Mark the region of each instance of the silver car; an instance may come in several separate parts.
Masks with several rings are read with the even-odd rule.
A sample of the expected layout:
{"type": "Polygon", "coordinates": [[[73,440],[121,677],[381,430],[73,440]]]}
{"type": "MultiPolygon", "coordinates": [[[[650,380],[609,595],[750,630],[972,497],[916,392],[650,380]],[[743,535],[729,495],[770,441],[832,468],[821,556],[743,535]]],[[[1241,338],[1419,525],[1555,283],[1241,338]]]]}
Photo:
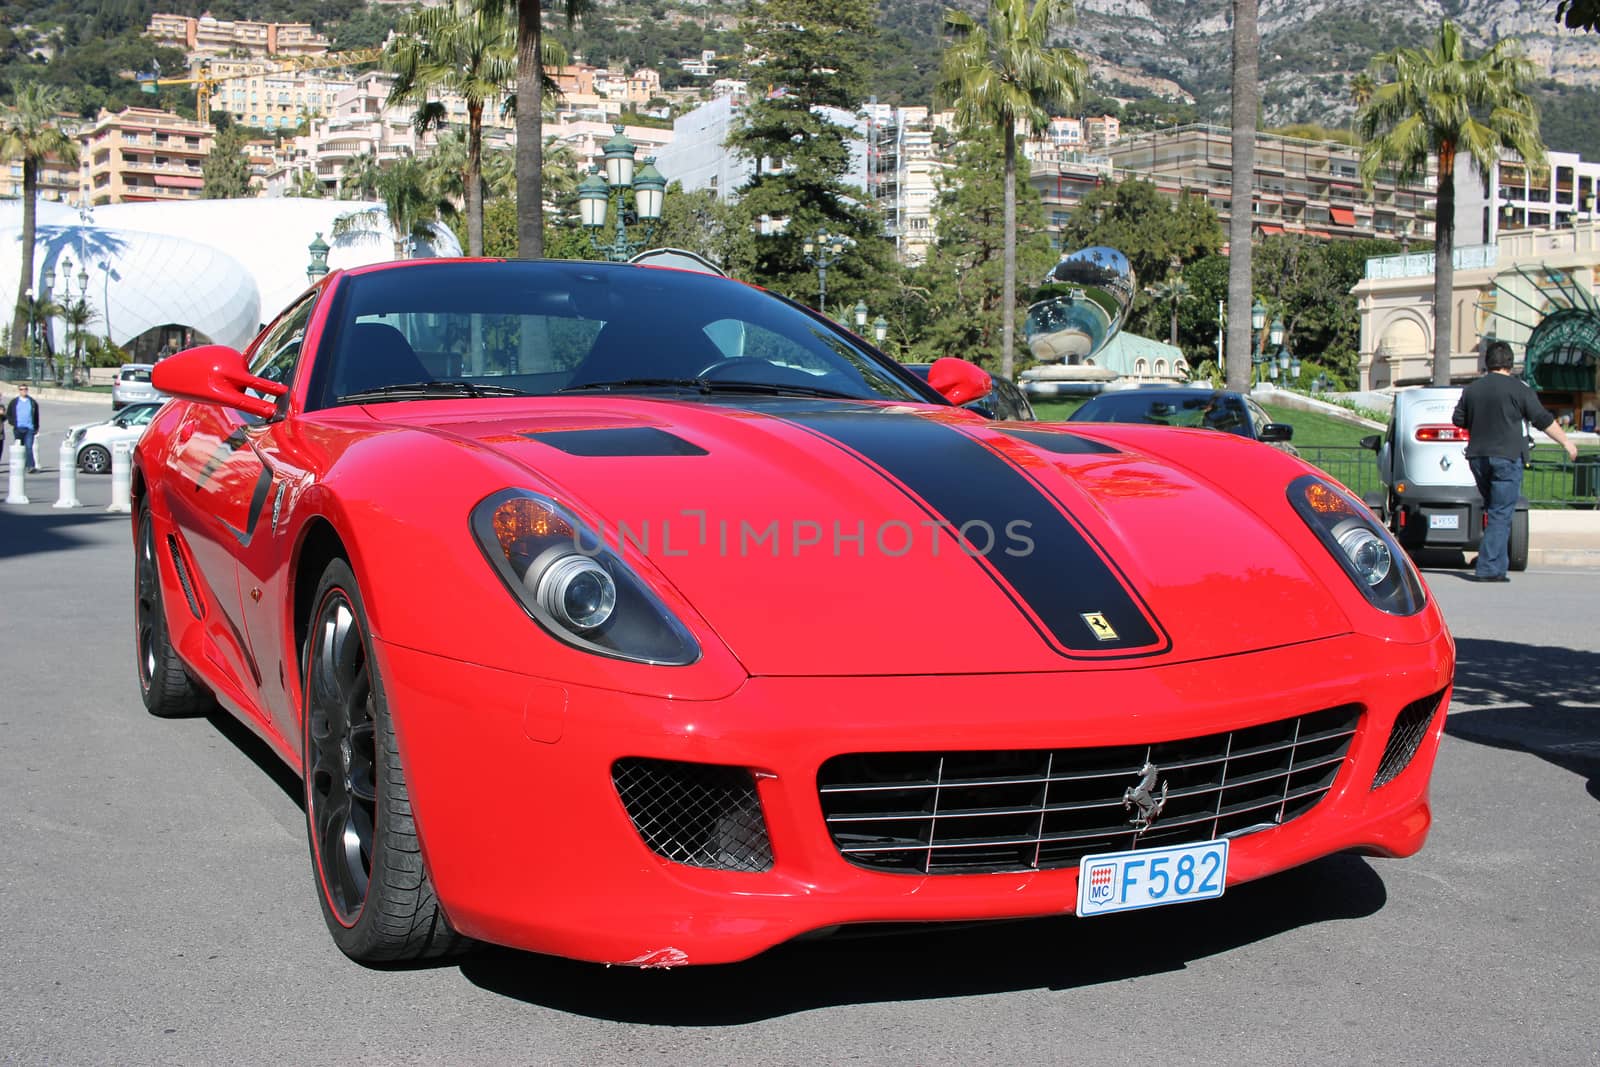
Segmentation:
{"type": "Polygon", "coordinates": [[[74,450],[78,468],[86,473],[97,474],[108,473],[111,469],[113,449],[119,444],[133,445],[161,407],[163,401],[131,404],[108,420],[71,426],[67,432],[67,441],[74,450]]]}
{"type": "Polygon", "coordinates": [[[138,402],[150,402],[167,399],[167,395],[158,391],[153,385],[151,380],[153,365],[144,363],[127,363],[120,367],[112,389],[112,405],[115,412],[130,404],[138,402]]]}
{"type": "MultiPolygon", "coordinates": [[[[1390,528],[1402,546],[1411,552],[1434,549],[1476,551],[1481,541],[1484,521],[1482,500],[1465,455],[1469,432],[1452,424],[1452,414],[1463,390],[1458,387],[1426,387],[1402,390],[1395,395],[1393,413],[1385,434],[1363,437],[1361,445],[1376,452],[1382,491],[1366,495],[1365,502],[1390,528]]],[[[1528,558],[1528,500],[1518,498],[1509,543],[1509,569],[1524,571],[1528,558]]]]}

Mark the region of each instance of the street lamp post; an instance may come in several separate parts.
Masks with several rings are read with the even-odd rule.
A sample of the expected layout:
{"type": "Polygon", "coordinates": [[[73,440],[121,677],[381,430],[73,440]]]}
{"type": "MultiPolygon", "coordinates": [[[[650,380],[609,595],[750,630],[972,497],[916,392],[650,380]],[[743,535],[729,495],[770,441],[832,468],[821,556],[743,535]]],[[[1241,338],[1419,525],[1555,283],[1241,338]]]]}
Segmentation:
{"type": "Polygon", "coordinates": [[[40,296],[38,322],[38,345],[53,373],[59,378],[59,368],[55,368],[50,343],[50,306],[53,298],[54,282],[54,271],[47,266],[40,276],[40,296]]]}
{"type": "Polygon", "coordinates": [[[881,349],[887,337],[888,324],[883,316],[879,315],[873,322],[873,332],[875,343],[881,349]]]}
{"type": "Polygon", "coordinates": [[[819,281],[819,312],[826,316],[826,273],[828,268],[836,264],[842,257],[845,249],[854,242],[846,235],[830,234],[826,229],[818,231],[814,240],[805,242],[803,246],[803,252],[807,264],[817,269],[819,281]]]}
{"type": "Polygon", "coordinates": [[[1269,377],[1275,380],[1278,375],[1278,367],[1275,358],[1270,352],[1268,346],[1274,349],[1281,348],[1284,332],[1284,328],[1281,319],[1274,318],[1270,330],[1265,329],[1267,310],[1258,300],[1251,309],[1251,323],[1254,336],[1252,351],[1252,380],[1265,382],[1269,377]]]}
{"type": "Polygon", "coordinates": [[[327,259],[330,247],[323,239],[322,233],[317,231],[313,240],[308,246],[310,257],[306,272],[308,283],[314,286],[329,273],[329,267],[327,259]]]}
{"type": "Polygon", "coordinates": [[[613,137],[604,147],[604,176],[594,167],[578,189],[581,223],[589,231],[592,248],[611,262],[626,262],[637,253],[649,247],[661,215],[667,181],[654,166],[654,157],[646,157],[643,166],[635,171],[636,144],[624,135],[624,126],[615,124],[613,137]],[[605,225],[609,206],[614,198],[615,233],[611,241],[602,244],[598,235],[605,225]],[[644,222],[643,237],[637,241],[629,237],[627,226],[644,222]],[[630,189],[634,194],[634,209],[627,209],[625,195],[630,189]]]}
{"type": "Polygon", "coordinates": [[[857,335],[864,334],[868,318],[869,311],[868,307],[863,300],[859,300],[853,309],[854,322],[857,335]]]}

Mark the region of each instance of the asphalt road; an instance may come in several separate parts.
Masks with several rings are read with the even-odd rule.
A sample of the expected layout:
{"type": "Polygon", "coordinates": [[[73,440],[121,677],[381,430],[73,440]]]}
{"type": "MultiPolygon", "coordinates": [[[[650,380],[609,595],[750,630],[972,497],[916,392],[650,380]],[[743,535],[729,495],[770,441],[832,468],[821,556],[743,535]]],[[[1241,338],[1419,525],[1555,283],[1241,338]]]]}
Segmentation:
{"type": "MultiPolygon", "coordinates": [[[[1461,670],[1435,781],[1436,827],[1427,849],[1408,861],[1333,857],[1204,903],[1088,920],[1056,920],[792,945],[740,966],[638,973],[495,950],[462,966],[374,972],[347,962],[329,941],[315,903],[296,784],[261,744],[226,719],[159,722],[141,710],[132,665],[130,536],[126,517],[107,515],[108,479],[82,479],[83,510],[53,510],[55,440],[28,488],[34,504],[0,508],[0,1061],[21,1063],[192,1064],[832,1064],[1241,1063],[1572,1064],[1600,1062],[1600,570],[1533,570],[1508,585],[1477,586],[1444,569],[1427,574],[1457,636],[1461,670]]],[[[60,409],[46,413],[58,429],[74,419],[60,409]]]]}

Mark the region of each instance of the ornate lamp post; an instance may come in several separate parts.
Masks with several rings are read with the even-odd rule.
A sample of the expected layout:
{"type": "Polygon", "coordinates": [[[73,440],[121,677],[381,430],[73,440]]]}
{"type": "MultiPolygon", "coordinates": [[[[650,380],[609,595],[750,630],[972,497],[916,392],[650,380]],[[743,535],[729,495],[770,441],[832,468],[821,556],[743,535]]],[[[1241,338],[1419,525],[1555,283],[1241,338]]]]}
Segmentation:
{"type": "Polygon", "coordinates": [[[322,233],[318,231],[315,235],[313,240],[308,246],[310,258],[306,271],[308,282],[313,286],[329,273],[327,258],[330,247],[323,239],[322,233]]]}
{"type": "Polygon", "coordinates": [[[857,334],[863,334],[865,330],[867,322],[869,310],[863,299],[858,301],[853,310],[854,322],[857,334]]]}
{"type": "MultiPolygon", "coordinates": [[[[40,295],[38,323],[38,345],[46,360],[53,365],[53,355],[50,348],[50,307],[53,297],[54,281],[54,272],[47,267],[40,275],[40,295]]],[[[59,368],[55,368],[53,372],[59,374],[59,368]]]]}
{"type": "Polygon", "coordinates": [[[888,323],[880,314],[873,323],[873,333],[876,345],[881,349],[886,339],[888,328],[888,323]]]}
{"type": "Polygon", "coordinates": [[[853,244],[852,240],[845,235],[831,234],[824,229],[818,231],[814,240],[805,242],[803,251],[806,263],[817,269],[819,281],[819,312],[826,316],[826,273],[828,268],[836,264],[841,259],[846,248],[853,244]]]}
{"type": "Polygon", "coordinates": [[[581,223],[589,232],[592,247],[612,262],[625,262],[638,252],[648,248],[660,217],[667,181],[654,166],[654,157],[647,157],[642,168],[635,172],[636,145],[624,135],[624,126],[613,125],[614,136],[604,147],[604,177],[594,168],[578,189],[581,223]],[[615,234],[610,242],[602,243],[597,236],[607,221],[608,206],[614,198],[615,234]],[[626,226],[644,222],[643,237],[636,241],[629,237],[626,226]],[[634,191],[634,209],[627,210],[625,196],[628,190],[634,191]]]}

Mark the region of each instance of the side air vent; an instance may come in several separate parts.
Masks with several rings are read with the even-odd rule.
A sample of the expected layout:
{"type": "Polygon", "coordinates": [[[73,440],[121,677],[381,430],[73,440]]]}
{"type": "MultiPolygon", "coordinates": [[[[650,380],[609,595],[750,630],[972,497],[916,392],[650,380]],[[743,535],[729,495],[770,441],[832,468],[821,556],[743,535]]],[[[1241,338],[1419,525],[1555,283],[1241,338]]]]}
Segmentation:
{"type": "Polygon", "coordinates": [[[1408,767],[1427,733],[1444,693],[1441,691],[1407,705],[1397,716],[1371,787],[1376,789],[1390,782],[1408,767]]]}
{"type": "Polygon", "coordinates": [[[177,575],[190,611],[195,619],[201,619],[203,614],[202,608],[196,595],[183,552],[176,536],[169,534],[167,539],[169,549],[177,575]]]}
{"type": "Polygon", "coordinates": [[[753,775],[745,768],[640,758],[619,759],[612,768],[614,786],[637,832],[652,851],[676,863],[711,869],[750,872],[769,871],[774,859],[753,775]]]}

